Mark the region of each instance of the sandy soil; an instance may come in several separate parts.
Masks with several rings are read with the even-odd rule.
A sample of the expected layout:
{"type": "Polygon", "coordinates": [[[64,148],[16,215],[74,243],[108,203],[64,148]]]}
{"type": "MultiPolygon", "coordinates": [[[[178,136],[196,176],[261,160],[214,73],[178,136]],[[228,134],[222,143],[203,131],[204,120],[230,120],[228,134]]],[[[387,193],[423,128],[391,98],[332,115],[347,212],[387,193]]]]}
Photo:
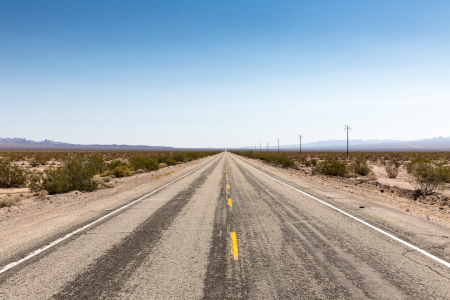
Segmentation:
{"type": "MultiPolygon", "coordinates": [[[[369,164],[372,168],[378,179],[377,180],[378,182],[392,186],[396,186],[401,188],[413,190],[414,189],[412,185],[410,183],[410,179],[405,169],[402,167],[399,168],[399,172],[397,178],[393,178],[393,179],[388,177],[384,166],[378,165],[371,165],[369,164]]],[[[442,191],[439,192],[439,193],[450,197],[450,185],[448,185],[446,190],[442,191]]]]}
{"type": "MultiPolygon", "coordinates": [[[[298,170],[288,168],[284,169],[278,166],[271,165],[271,167],[291,175],[322,185],[334,188],[350,194],[362,196],[370,200],[382,203],[389,206],[403,209],[408,212],[418,214],[428,219],[450,222],[450,205],[446,198],[450,195],[448,189],[443,193],[437,193],[424,199],[420,197],[415,200],[410,197],[404,196],[404,189],[413,192],[414,188],[409,184],[406,171],[401,167],[398,178],[394,179],[389,179],[383,167],[377,166],[373,166],[373,170],[379,179],[371,181],[368,177],[346,178],[318,175],[311,175],[311,167],[302,167],[298,170]],[[386,189],[386,185],[391,186],[386,189]]],[[[240,158],[253,161],[261,165],[268,165],[260,160],[255,160],[240,156],[240,158]]]]}

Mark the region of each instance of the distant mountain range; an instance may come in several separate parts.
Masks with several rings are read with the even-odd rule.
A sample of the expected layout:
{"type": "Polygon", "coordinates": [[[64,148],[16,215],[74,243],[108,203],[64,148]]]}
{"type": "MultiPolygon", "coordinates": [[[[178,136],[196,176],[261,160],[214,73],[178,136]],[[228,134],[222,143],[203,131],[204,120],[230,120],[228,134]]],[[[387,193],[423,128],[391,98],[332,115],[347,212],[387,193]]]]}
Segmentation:
{"type": "MultiPolygon", "coordinates": [[[[349,150],[352,151],[450,151],[450,137],[439,137],[437,138],[407,141],[397,140],[377,140],[379,139],[371,140],[349,140],[349,150]]],[[[302,143],[302,150],[309,151],[342,151],[346,150],[347,140],[329,140],[327,141],[322,141],[307,143],[302,143]]],[[[292,145],[280,145],[280,150],[289,151],[295,151],[299,149],[299,144],[294,144],[292,145]]],[[[269,150],[277,150],[279,146],[269,146],[269,150]]],[[[267,147],[262,147],[264,151],[267,147]]]]}
{"type": "Polygon", "coordinates": [[[156,146],[134,145],[118,145],[114,144],[110,145],[100,145],[96,144],[90,145],[75,144],[56,142],[47,139],[43,141],[37,142],[38,141],[27,140],[23,138],[0,138],[0,150],[107,150],[137,150],[145,151],[158,150],[172,150],[176,148],[164,146],[156,146]]]}
{"type": "MultiPolygon", "coordinates": [[[[178,148],[163,146],[129,145],[116,145],[118,144],[106,145],[93,144],[89,145],[64,143],[48,140],[40,141],[40,142],[29,140],[22,138],[0,138],[0,150],[105,150],[142,151],[175,150],[178,148]]],[[[349,146],[350,151],[450,151],[450,137],[439,137],[437,138],[407,141],[395,140],[349,140],[349,146]]],[[[328,140],[309,143],[302,143],[302,150],[309,151],[342,151],[346,150],[346,140],[328,140]]],[[[280,150],[291,151],[295,151],[299,148],[299,144],[293,144],[291,145],[280,145],[280,150]]],[[[276,150],[278,146],[270,146],[269,150],[276,150]]]]}

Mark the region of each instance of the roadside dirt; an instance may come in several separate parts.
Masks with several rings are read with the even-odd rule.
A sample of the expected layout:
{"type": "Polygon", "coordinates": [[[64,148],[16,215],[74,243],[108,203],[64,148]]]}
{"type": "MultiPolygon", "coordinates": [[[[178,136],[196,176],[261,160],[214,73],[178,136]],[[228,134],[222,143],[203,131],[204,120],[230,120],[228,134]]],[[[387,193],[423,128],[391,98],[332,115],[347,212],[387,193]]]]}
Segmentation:
{"type": "Polygon", "coordinates": [[[239,156],[239,158],[251,161],[258,164],[270,167],[287,174],[325,186],[334,188],[353,195],[357,195],[376,202],[382,203],[388,206],[399,208],[408,212],[416,214],[430,220],[440,220],[450,222],[450,207],[448,190],[443,193],[438,193],[424,198],[416,194],[413,188],[409,183],[405,170],[400,170],[398,178],[394,179],[388,178],[383,168],[374,166],[373,170],[379,179],[373,180],[367,177],[347,178],[318,175],[311,175],[311,167],[301,167],[298,170],[289,168],[285,169],[281,167],[266,163],[262,161],[239,156]]]}
{"type": "Polygon", "coordinates": [[[73,191],[69,193],[56,195],[49,195],[42,199],[32,194],[26,189],[0,189],[0,195],[10,194],[15,195],[22,194],[27,197],[14,206],[0,208],[0,238],[1,242],[0,253],[0,263],[15,253],[26,252],[31,245],[43,243],[48,237],[94,218],[120,206],[141,195],[149,192],[171,181],[188,172],[212,158],[212,156],[174,166],[165,167],[153,172],[137,174],[129,177],[113,179],[110,183],[115,187],[102,189],[92,192],[83,193],[78,191],[73,191]]]}

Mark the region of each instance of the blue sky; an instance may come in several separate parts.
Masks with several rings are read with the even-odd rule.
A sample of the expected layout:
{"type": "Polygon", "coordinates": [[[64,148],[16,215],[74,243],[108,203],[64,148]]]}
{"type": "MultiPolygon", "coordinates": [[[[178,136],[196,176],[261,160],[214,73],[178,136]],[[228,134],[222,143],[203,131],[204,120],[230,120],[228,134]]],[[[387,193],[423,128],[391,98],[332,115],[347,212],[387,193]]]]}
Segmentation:
{"type": "Polygon", "coordinates": [[[450,94],[450,1],[194,1],[0,1],[0,137],[21,137],[34,140],[49,139],[64,142],[90,144],[136,144],[184,147],[237,147],[269,142],[273,146],[279,138],[282,144],[295,144],[299,133],[304,136],[303,142],[345,138],[344,125],[352,127],[351,139],[396,139],[405,140],[449,136],[450,94]]]}

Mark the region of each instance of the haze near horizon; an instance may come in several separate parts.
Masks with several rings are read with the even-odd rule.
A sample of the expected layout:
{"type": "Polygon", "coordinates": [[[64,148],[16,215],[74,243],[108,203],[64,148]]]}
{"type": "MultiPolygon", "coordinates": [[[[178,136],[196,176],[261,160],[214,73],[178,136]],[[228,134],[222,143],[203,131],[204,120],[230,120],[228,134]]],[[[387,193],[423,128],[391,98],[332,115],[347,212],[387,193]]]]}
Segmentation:
{"type": "Polygon", "coordinates": [[[350,139],[416,140],[450,135],[446,123],[450,106],[450,49],[448,40],[450,3],[445,1],[380,1],[372,2],[350,1],[285,1],[281,2],[257,1],[215,3],[207,1],[132,1],[84,1],[70,2],[48,1],[16,1],[0,4],[0,100],[2,112],[0,137],[19,137],[39,141],[46,139],[77,144],[163,145],[177,147],[238,147],[268,142],[274,146],[278,138],[286,145],[298,143],[297,134],[302,134],[305,142],[345,139],[344,124],[352,128],[350,139]]]}

